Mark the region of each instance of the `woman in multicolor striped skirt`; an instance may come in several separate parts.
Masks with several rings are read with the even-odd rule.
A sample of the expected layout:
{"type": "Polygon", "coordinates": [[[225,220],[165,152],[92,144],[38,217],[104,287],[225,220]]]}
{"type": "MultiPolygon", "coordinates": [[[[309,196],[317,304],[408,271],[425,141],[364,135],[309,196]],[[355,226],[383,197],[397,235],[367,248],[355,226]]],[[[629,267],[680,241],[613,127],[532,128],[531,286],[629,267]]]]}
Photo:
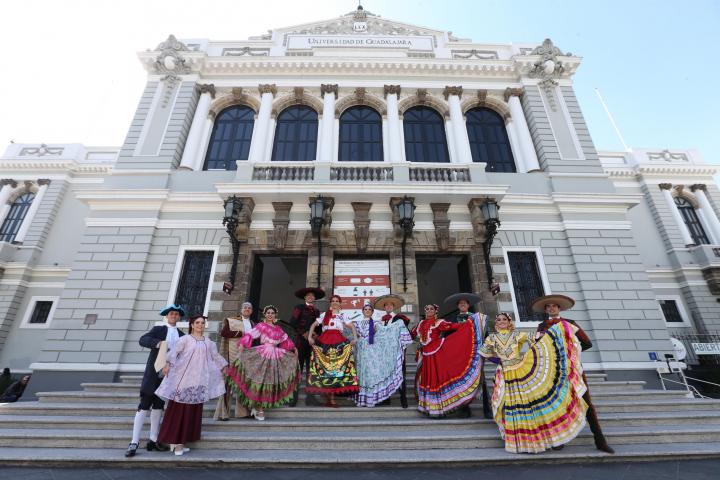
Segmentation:
{"type": "Polygon", "coordinates": [[[582,379],[582,367],[579,359],[581,348],[575,334],[576,327],[565,321],[556,324],[537,343],[531,344],[525,355],[520,352],[528,340],[526,334],[515,330],[511,316],[506,313],[499,313],[495,320],[495,332],[487,337],[480,351],[481,355],[487,358],[498,357],[501,362],[496,371],[492,403],[494,418],[505,441],[505,449],[510,452],[538,453],[551,448],[558,449],[576,437],[584,427],[587,405],[581,397],[587,388],[582,379]]]}

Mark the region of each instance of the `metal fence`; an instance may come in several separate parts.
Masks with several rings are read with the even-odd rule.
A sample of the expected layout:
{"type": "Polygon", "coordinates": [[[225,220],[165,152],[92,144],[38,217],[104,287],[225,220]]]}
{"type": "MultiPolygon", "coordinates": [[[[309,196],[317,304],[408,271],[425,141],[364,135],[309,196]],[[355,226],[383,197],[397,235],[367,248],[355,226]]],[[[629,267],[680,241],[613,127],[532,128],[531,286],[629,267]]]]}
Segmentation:
{"type": "Polygon", "coordinates": [[[673,334],[672,336],[680,341],[685,348],[687,355],[684,361],[689,365],[720,366],[720,332],[712,332],[704,334],[673,334]]]}

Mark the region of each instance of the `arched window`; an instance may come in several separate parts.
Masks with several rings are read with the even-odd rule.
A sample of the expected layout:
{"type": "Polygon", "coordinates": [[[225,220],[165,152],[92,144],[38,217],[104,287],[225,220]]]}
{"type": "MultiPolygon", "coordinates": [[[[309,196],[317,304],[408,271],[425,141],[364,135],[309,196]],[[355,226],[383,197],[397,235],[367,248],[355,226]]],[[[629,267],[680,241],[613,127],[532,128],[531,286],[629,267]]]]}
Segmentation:
{"type": "Polygon", "coordinates": [[[19,196],[12,204],[4,221],[0,227],[0,241],[12,242],[15,238],[26,215],[35,197],[35,193],[28,192],[19,196]]]}
{"type": "Polygon", "coordinates": [[[403,114],[403,123],[406,159],[412,162],[449,162],[449,156],[443,118],[438,112],[431,108],[423,106],[417,106],[409,109],[403,114]]]}
{"type": "Polygon", "coordinates": [[[382,136],[382,119],[380,114],[372,108],[364,106],[355,106],[344,111],[340,118],[339,143],[339,161],[383,161],[382,136]]]}
{"type": "Polygon", "coordinates": [[[466,113],[466,126],[468,134],[473,162],[487,163],[486,172],[516,172],[516,168],[504,121],[499,114],[487,108],[473,108],[466,113]]]}
{"type": "Polygon", "coordinates": [[[680,197],[675,197],[674,201],[689,231],[695,245],[709,244],[710,242],[706,233],[694,208],[687,199],[680,197]]]}
{"type": "Polygon", "coordinates": [[[318,120],[318,113],[308,106],[296,105],[283,110],[277,117],[277,124],[275,134],[272,161],[311,161],[315,159],[317,146],[318,120]]]}
{"type": "Polygon", "coordinates": [[[237,170],[236,160],[248,160],[254,122],[255,111],[251,108],[246,106],[232,106],[225,109],[217,115],[210,140],[205,161],[204,170],[237,170]]]}

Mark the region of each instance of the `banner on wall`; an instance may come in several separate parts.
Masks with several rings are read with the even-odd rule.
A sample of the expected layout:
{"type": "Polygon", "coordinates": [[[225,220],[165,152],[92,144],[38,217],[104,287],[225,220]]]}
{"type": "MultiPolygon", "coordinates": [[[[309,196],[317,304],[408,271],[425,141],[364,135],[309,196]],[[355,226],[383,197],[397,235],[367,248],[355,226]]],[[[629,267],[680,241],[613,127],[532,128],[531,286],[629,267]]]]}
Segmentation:
{"type": "Polygon", "coordinates": [[[389,259],[377,259],[367,260],[356,259],[352,260],[334,260],[333,293],[340,296],[343,300],[342,305],[342,310],[351,317],[362,314],[362,307],[367,303],[372,304],[377,297],[391,293],[390,288],[389,259]]]}

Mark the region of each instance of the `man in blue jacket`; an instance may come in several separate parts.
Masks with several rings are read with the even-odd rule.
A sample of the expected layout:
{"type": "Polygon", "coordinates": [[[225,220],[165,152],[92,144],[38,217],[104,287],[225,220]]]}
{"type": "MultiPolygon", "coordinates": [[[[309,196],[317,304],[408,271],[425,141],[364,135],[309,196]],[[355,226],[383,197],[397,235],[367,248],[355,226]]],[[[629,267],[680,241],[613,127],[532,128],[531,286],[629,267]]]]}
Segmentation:
{"type": "Polygon", "coordinates": [[[177,328],[176,324],[186,313],[183,308],[175,304],[166,306],[159,314],[166,317],[167,325],[155,326],[139,339],[139,344],[143,347],[151,349],[148,358],[140,389],[140,402],[135,416],[132,437],[131,441],[125,454],[126,457],[134,457],[138,448],[140,436],[145,419],[150,410],[150,430],[149,439],[146,447],[148,451],[170,451],[168,446],[157,441],[164,404],[164,401],[155,395],[155,391],[159,386],[162,379],[155,366],[162,342],[165,341],[167,346],[167,352],[171,351],[177,341],[184,333],[177,328]]]}

